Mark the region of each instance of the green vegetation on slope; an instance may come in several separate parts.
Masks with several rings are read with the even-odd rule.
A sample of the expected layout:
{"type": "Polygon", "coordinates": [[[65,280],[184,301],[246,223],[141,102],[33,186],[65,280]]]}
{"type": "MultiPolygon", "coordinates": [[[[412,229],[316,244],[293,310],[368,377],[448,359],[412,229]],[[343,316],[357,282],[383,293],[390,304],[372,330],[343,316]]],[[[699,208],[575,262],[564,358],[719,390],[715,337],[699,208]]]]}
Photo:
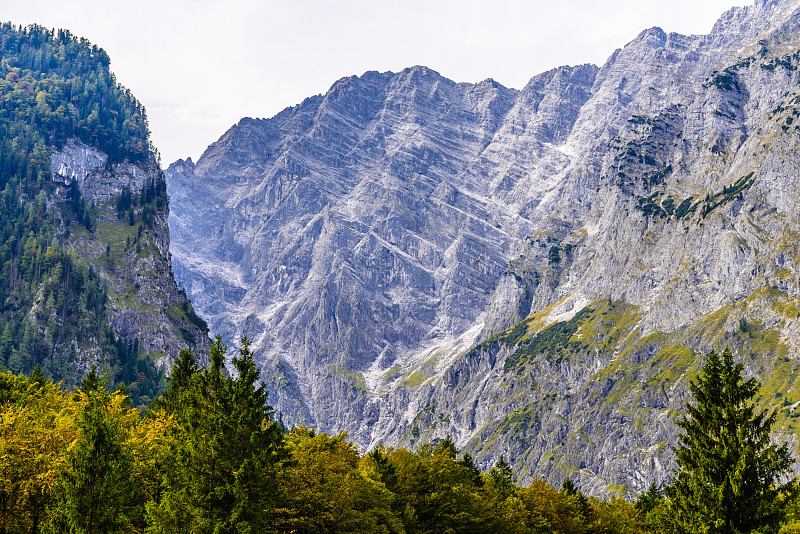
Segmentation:
{"type": "MultiPolygon", "coordinates": [[[[101,49],[62,30],[55,32],[36,26],[25,28],[0,23],[0,367],[28,374],[39,364],[46,377],[74,384],[79,380],[87,360],[98,362],[109,370],[109,380],[129,383],[134,404],[146,404],[163,386],[163,377],[155,368],[153,359],[142,352],[135,337],[118,338],[109,320],[111,299],[120,297],[109,293],[108,275],[123,247],[145,248],[141,234],[155,225],[156,214],[167,207],[164,179],[148,179],[139,195],[127,190],[114,202],[116,214],[108,218],[105,206],[87,205],[75,180],[64,192],[51,180],[50,163],[52,152],[61,148],[69,138],[76,138],[108,155],[107,168],[117,162],[148,163],[154,159],[144,109],[128,90],[118,84],[109,69],[109,56],[101,49]],[[97,258],[83,250],[105,246],[105,257],[97,258]],[[129,225],[135,234],[127,239],[114,235],[129,225]]],[[[202,324],[191,309],[180,310],[187,323],[202,324]]]]}
{"type": "Polygon", "coordinates": [[[541,328],[541,322],[548,312],[547,308],[479,344],[473,351],[484,350],[493,346],[511,347],[515,350],[505,359],[504,371],[520,370],[526,365],[536,361],[537,357],[541,356],[557,364],[566,358],[591,348],[605,350],[615,347],[617,342],[628,334],[633,326],[636,315],[635,307],[619,302],[599,300],[580,310],[571,319],[564,321],[558,321],[541,328]]]}
{"type": "Polygon", "coordinates": [[[682,200],[675,208],[676,200],[671,196],[662,197],[662,193],[656,192],[647,197],[637,197],[636,207],[646,215],[658,218],[670,218],[674,216],[674,220],[681,220],[700,209],[700,216],[704,218],[712,211],[718,207],[734,200],[744,191],[750,188],[756,180],[753,176],[755,172],[751,172],[736,180],[732,185],[726,186],[720,191],[707,193],[702,200],[694,203],[695,195],[682,200]]]}

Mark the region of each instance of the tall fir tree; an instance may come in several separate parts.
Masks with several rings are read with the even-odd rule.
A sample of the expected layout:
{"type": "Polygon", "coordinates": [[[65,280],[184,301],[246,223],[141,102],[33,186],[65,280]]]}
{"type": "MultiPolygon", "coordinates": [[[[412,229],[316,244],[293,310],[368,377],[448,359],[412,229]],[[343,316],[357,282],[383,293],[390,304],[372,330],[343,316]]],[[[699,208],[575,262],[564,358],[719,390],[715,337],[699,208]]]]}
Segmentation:
{"type": "Polygon", "coordinates": [[[231,359],[237,377],[228,377],[224,365],[227,348],[218,335],[210,350],[210,365],[208,369],[198,370],[189,354],[182,354],[162,406],[174,410],[177,432],[161,459],[163,483],[162,497],[148,506],[149,532],[155,533],[188,532],[226,534],[260,532],[267,528],[268,512],[277,505],[277,489],[275,466],[284,454],[283,437],[279,426],[272,419],[272,410],[267,401],[267,392],[258,383],[259,373],[249,349],[249,340],[243,338],[239,356],[231,359]]]}
{"type": "Polygon", "coordinates": [[[178,359],[174,363],[171,374],[167,379],[169,385],[167,389],[151,403],[150,409],[148,413],[152,415],[156,413],[160,410],[164,410],[168,412],[175,412],[184,400],[184,396],[190,392],[193,379],[198,371],[198,365],[196,356],[187,349],[180,350],[178,359]]]}
{"type": "Polygon", "coordinates": [[[689,384],[695,402],[687,406],[685,415],[676,422],[682,433],[679,437],[680,443],[675,449],[679,471],[668,492],[673,517],[679,530],[690,533],[720,534],[777,532],[784,516],[783,497],[795,493],[795,479],[786,480],[793,462],[786,444],[779,446],[771,441],[770,431],[775,422],[775,413],[756,412],[753,401],[761,387],[755,379],[743,380],[743,365],[734,363],[732,352],[726,348],[721,357],[713,351],[709,353],[700,377],[689,384]]]}
{"type": "Polygon", "coordinates": [[[130,525],[131,494],[134,494],[132,478],[132,459],[123,446],[124,437],[119,419],[110,414],[111,396],[107,390],[105,380],[98,377],[94,366],[82,382],[80,390],[76,393],[80,407],[77,417],[78,438],[67,454],[68,468],[62,475],[56,495],[56,503],[49,527],[52,532],[67,532],[71,534],[109,534],[125,531],[130,525]]]}

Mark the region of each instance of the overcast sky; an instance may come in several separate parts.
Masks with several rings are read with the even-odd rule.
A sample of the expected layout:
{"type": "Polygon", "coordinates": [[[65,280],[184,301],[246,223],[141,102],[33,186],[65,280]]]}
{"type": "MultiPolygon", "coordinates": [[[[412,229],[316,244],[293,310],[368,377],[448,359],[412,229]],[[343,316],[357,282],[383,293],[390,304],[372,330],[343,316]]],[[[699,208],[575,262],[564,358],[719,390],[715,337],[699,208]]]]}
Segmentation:
{"type": "Polygon", "coordinates": [[[562,64],[601,63],[617,48],[622,47],[644,29],[653,26],[685,34],[708,33],[716,19],[731,6],[752,4],[741,0],[473,0],[226,0],[0,0],[0,19],[18,24],[37,23],[50,28],[66,28],[106,49],[118,81],[130,88],[147,109],[153,140],[162,155],[163,165],[188,156],[195,158],[242,116],[268,117],[315,94],[323,93],[339,78],[372,70],[397,71],[411,65],[425,65],[458,82],[476,82],[490,77],[509,87],[522,88],[531,76],[562,64]]]}

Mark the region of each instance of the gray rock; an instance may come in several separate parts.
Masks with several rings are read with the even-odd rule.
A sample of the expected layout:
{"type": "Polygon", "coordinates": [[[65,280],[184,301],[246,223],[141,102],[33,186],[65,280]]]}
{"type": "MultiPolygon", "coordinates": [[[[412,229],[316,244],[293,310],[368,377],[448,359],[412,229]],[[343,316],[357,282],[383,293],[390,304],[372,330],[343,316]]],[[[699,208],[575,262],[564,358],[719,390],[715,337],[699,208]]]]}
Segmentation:
{"type": "MultiPolygon", "coordinates": [[[[562,67],[534,77],[520,92],[487,80],[478,84],[457,84],[424,67],[340,79],[329,90],[269,119],[244,119],[208,148],[198,162],[178,161],[167,169],[175,272],[212,329],[232,342],[242,334],[253,337],[271,400],[287,421],[313,424],[326,431],[346,430],[363,449],[381,442],[409,446],[450,435],[486,468],[504,454],[525,482],[543,475],[557,484],[568,475],[594,495],[640,491],[671,476],[674,415],[689,400],[687,384],[701,364],[700,355],[714,347],[733,346],[751,374],[763,378],[766,390],[790,397],[796,382],[777,378],[795,365],[800,291],[797,134],[800,108],[799,6],[795,0],[775,0],[726,11],[708,36],[683,36],[649,28],[601,66],[562,67]],[[547,326],[560,322],[577,328],[562,339],[547,326]],[[538,336],[554,336],[551,345],[537,350],[538,336]]],[[[787,412],[781,431],[792,434],[791,412],[787,412]]]]}
{"type": "MultiPolygon", "coordinates": [[[[70,233],[66,245],[103,278],[109,292],[108,319],[116,336],[126,340],[139,339],[140,347],[168,371],[181,349],[193,349],[203,355],[211,344],[206,333],[186,317],[191,307],[185,294],[179,290],[170,265],[170,239],[167,221],[169,209],[166,205],[155,211],[153,225],[141,225],[141,232],[137,234],[136,227],[130,227],[126,218],[118,220],[115,205],[124,187],[130,188],[133,195],[139,196],[146,182],[160,180],[161,172],[154,157],[136,164],[125,162],[108,165],[108,158],[105,153],[76,139],[69,139],[61,150],[54,152],[51,157],[51,178],[58,186],[55,201],[63,201],[73,182],[77,182],[82,198],[97,211],[99,225],[103,225],[103,231],[70,233]]],[[[80,356],[78,365],[87,369],[101,357],[90,339],[84,346],[64,349],[80,356]]],[[[141,216],[142,208],[138,206],[136,215],[141,216]]]]}

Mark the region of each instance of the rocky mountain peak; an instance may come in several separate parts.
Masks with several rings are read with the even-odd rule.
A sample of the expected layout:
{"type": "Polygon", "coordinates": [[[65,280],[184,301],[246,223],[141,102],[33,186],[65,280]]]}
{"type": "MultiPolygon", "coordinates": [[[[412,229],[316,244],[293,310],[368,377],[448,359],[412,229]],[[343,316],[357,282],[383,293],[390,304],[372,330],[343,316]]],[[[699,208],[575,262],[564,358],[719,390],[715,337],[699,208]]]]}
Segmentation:
{"type": "MultiPolygon", "coordinates": [[[[213,330],[232,340],[244,334],[254,340],[272,401],[288,420],[316,425],[327,431],[345,430],[363,448],[380,442],[412,446],[449,435],[488,467],[502,454],[525,480],[545,475],[556,483],[568,475],[596,494],[624,485],[638,491],[668,476],[675,433],[671,414],[682,406],[700,355],[713,347],[733,346],[750,371],[800,403],[800,384],[779,382],[795,361],[800,258],[792,236],[798,234],[797,121],[800,117],[798,3],[780,0],[727,11],[707,36],[685,36],[652,28],[641,33],[604,64],[561,67],[535,76],[519,91],[488,80],[476,84],[456,83],[424,67],[340,79],[328,92],[267,119],[238,124],[208,149],[194,167],[176,164],[168,171],[175,271],[213,330]]],[[[787,411],[784,431],[793,427],[787,411]]]]}

